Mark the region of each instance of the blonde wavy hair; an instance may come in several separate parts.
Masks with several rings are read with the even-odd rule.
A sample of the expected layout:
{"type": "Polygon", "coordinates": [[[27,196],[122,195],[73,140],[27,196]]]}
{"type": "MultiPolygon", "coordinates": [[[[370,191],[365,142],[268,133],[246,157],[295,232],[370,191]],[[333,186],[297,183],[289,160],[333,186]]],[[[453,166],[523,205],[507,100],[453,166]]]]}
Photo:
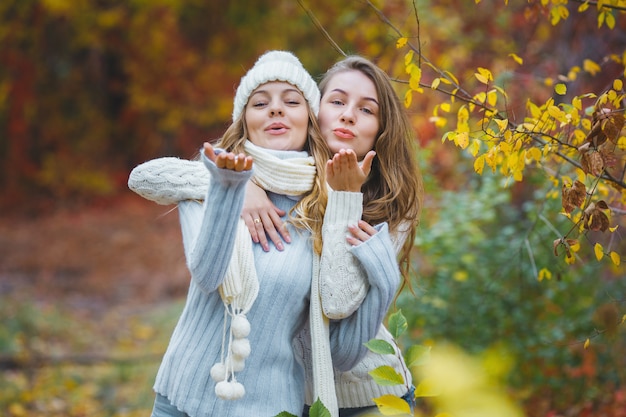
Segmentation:
{"type": "Polygon", "coordinates": [[[379,103],[379,129],[373,148],[376,153],[370,174],[362,189],[364,195],[363,220],[374,225],[387,221],[389,225],[391,233],[407,232],[407,238],[399,254],[399,261],[404,282],[403,286],[409,284],[410,253],[413,246],[422,206],[424,190],[422,176],[417,160],[417,138],[406,111],[397,95],[387,74],[370,60],[359,56],[349,56],[335,63],[325,74],[319,84],[322,100],[329,82],[337,73],[349,71],[359,71],[369,78],[375,86],[379,103]]]}
{"type": "MultiPolygon", "coordinates": [[[[322,249],[322,226],[328,197],[325,178],[326,162],[330,157],[331,153],[326,143],[322,137],[316,117],[307,102],[309,118],[307,133],[307,140],[303,150],[308,152],[313,158],[315,162],[316,172],[313,188],[303,196],[289,212],[289,222],[298,228],[310,231],[312,235],[314,252],[320,256],[322,249]]],[[[215,145],[230,152],[245,153],[244,144],[249,138],[244,112],[229,127],[215,145]]]]}

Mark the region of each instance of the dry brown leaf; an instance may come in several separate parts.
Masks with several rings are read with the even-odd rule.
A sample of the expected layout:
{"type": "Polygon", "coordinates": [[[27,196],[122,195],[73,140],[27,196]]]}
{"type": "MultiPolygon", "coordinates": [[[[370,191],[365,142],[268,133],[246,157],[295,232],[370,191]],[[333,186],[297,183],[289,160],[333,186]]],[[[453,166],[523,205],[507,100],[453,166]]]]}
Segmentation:
{"type": "Polygon", "coordinates": [[[577,207],[581,207],[585,200],[586,196],[586,188],[584,184],[580,181],[576,180],[573,185],[569,186],[564,184],[562,190],[562,207],[566,213],[570,213],[577,207]]]}
{"type": "Polygon", "coordinates": [[[604,167],[604,162],[600,153],[596,151],[590,151],[582,154],[581,161],[581,166],[584,172],[591,174],[595,176],[599,176],[602,174],[604,167]]]}
{"type": "Polygon", "coordinates": [[[608,209],[608,205],[602,199],[596,203],[591,203],[584,212],[584,227],[589,230],[596,231],[601,231],[603,232],[609,229],[610,223],[608,217],[602,210],[608,209]]]}
{"type": "Polygon", "coordinates": [[[601,122],[602,131],[610,141],[616,144],[620,136],[621,131],[624,126],[624,116],[620,113],[611,113],[610,117],[609,117],[601,122]]]}

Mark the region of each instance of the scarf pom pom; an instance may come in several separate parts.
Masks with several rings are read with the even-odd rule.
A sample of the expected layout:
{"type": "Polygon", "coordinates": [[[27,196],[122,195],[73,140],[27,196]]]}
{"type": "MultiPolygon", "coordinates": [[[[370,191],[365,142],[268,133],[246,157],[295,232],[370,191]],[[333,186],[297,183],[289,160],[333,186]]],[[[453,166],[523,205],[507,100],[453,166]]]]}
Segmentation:
{"type": "Polygon", "coordinates": [[[217,363],[211,368],[210,372],[211,378],[216,382],[224,381],[226,378],[227,371],[225,366],[221,363],[217,363]]]}
{"type": "Polygon", "coordinates": [[[237,315],[232,319],[231,328],[234,337],[238,339],[244,338],[248,336],[250,332],[250,324],[245,315],[237,315]]]}
{"type": "Polygon", "coordinates": [[[235,381],[230,382],[226,381],[222,381],[216,384],[215,391],[216,395],[220,398],[226,400],[235,400],[239,399],[243,397],[245,393],[245,389],[242,384],[235,381]]]}
{"type": "Polygon", "coordinates": [[[245,359],[249,356],[251,352],[251,348],[249,340],[245,338],[241,339],[237,339],[233,340],[231,347],[232,352],[235,358],[241,359],[245,359]]]}
{"type": "Polygon", "coordinates": [[[231,359],[231,363],[230,364],[232,368],[233,372],[239,372],[243,370],[245,366],[245,359],[236,357],[237,356],[233,356],[231,359]]]}

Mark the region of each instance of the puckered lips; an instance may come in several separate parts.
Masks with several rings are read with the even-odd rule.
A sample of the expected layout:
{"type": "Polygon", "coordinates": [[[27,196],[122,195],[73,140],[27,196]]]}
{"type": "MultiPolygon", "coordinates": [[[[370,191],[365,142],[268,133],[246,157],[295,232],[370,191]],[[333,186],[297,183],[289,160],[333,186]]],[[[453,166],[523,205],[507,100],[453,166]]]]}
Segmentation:
{"type": "Polygon", "coordinates": [[[266,132],[273,135],[279,135],[287,132],[290,129],[285,124],[276,122],[278,123],[273,123],[265,128],[265,132],[266,132]]]}
{"type": "Polygon", "coordinates": [[[332,131],[336,136],[342,139],[353,139],[356,135],[351,130],[344,128],[336,128],[332,131]]]}

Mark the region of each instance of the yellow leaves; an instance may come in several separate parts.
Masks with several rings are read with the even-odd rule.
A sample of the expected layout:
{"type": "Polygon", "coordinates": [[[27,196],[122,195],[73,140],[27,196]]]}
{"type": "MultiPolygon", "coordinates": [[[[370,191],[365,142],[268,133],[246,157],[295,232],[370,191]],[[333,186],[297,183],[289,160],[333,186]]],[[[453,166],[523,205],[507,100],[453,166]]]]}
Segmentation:
{"type": "Polygon", "coordinates": [[[552,279],[552,275],[551,271],[546,268],[542,268],[539,272],[537,278],[539,282],[543,281],[545,278],[546,280],[550,280],[552,279]]]}
{"type": "Polygon", "coordinates": [[[615,79],[613,83],[613,90],[617,91],[621,91],[623,87],[623,81],[620,79],[615,79]]]}
{"type": "Polygon", "coordinates": [[[461,132],[451,131],[453,132],[448,132],[447,137],[447,139],[454,142],[456,146],[462,149],[466,149],[469,144],[469,133],[467,132],[461,132]]]}
{"type": "Polygon", "coordinates": [[[463,270],[459,270],[454,272],[453,277],[454,280],[460,282],[464,282],[468,280],[469,275],[467,271],[463,270]]]}
{"type": "Polygon", "coordinates": [[[583,348],[586,350],[590,345],[590,340],[591,339],[587,338],[584,343],[583,348]]]}
{"type": "Polygon", "coordinates": [[[620,256],[617,252],[613,251],[609,253],[611,260],[615,266],[620,266],[621,261],[621,257],[620,256]]]}
{"type": "Polygon", "coordinates": [[[607,27],[612,30],[615,26],[616,22],[615,17],[611,9],[604,8],[598,15],[598,28],[602,27],[603,24],[606,23],[607,27]]]}
{"type": "Polygon", "coordinates": [[[481,155],[475,159],[474,164],[473,166],[476,173],[480,175],[482,175],[484,169],[485,161],[485,155],[481,155]]]}
{"type": "Polygon", "coordinates": [[[578,110],[582,110],[582,101],[580,97],[574,97],[572,100],[572,105],[578,110]]]}
{"type": "Polygon", "coordinates": [[[522,65],[523,63],[523,59],[516,54],[514,53],[510,53],[508,56],[512,58],[517,64],[522,65]]]}
{"type": "Polygon", "coordinates": [[[472,357],[453,347],[440,347],[432,352],[431,360],[417,370],[418,378],[420,382],[416,390],[421,396],[434,395],[428,398],[433,404],[433,409],[440,410],[438,416],[464,416],[471,415],[480,416],[521,417],[523,413],[508,396],[499,382],[502,377],[490,373],[491,368],[508,369],[508,364],[499,365],[497,361],[503,361],[503,355],[494,353],[492,357],[482,361],[472,357]]]}
{"type": "Polygon", "coordinates": [[[381,414],[386,416],[405,415],[410,415],[411,411],[409,406],[407,402],[401,398],[397,397],[393,395],[388,394],[377,398],[373,399],[378,408],[378,410],[381,414]]]}
{"type": "Polygon", "coordinates": [[[461,106],[463,107],[460,107],[457,113],[457,131],[462,132],[469,132],[469,112],[466,106],[461,106]]]}
{"type": "Polygon", "coordinates": [[[408,75],[410,72],[410,68],[409,68],[412,63],[414,52],[413,50],[409,50],[405,55],[404,58],[404,60],[405,68],[408,75]]]}
{"type": "Polygon", "coordinates": [[[407,44],[408,40],[408,38],[404,37],[402,37],[398,39],[396,43],[396,48],[398,49],[403,47],[407,44]]]}
{"type": "Polygon", "coordinates": [[[508,125],[508,119],[503,119],[505,120],[499,119],[493,119],[494,123],[495,122],[499,129],[499,133],[502,133],[507,129],[508,125]]]}
{"type": "Polygon", "coordinates": [[[554,90],[556,94],[561,95],[565,95],[567,91],[567,89],[566,85],[562,83],[558,83],[555,87],[554,90]]]}
{"type": "Polygon", "coordinates": [[[478,81],[484,84],[489,84],[489,82],[493,81],[493,77],[490,71],[487,69],[480,67],[476,70],[479,71],[474,74],[478,81]]]}
{"type": "MultiPolygon", "coordinates": [[[[423,90],[420,85],[422,74],[421,68],[416,65],[412,62],[414,54],[414,50],[409,50],[404,57],[405,71],[409,76],[409,90],[406,91],[404,97],[404,105],[407,109],[411,106],[412,102],[412,95],[414,91],[422,94],[423,90]]],[[[407,38],[401,38],[397,41],[401,44],[401,40],[407,38]]]]}
{"type": "Polygon", "coordinates": [[[547,109],[548,114],[555,119],[563,123],[567,123],[568,121],[566,113],[559,108],[559,107],[554,105],[550,105],[547,109]]]}
{"type": "Polygon", "coordinates": [[[415,391],[415,397],[418,398],[429,397],[433,397],[441,394],[441,387],[437,387],[436,383],[433,379],[425,378],[421,381],[420,381],[415,391]]]}
{"type": "Polygon", "coordinates": [[[410,89],[406,91],[404,97],[404,104],[405,108],[409,108],[411,106],[412,102],[412,89],[411,91],[410,89]]]}
{"type": "Polygon", "coordinates": [[[596,258],[599,262],[604,256],[604,250],[601,244],[600,243],[596,243],[594,246],[594,253],[596,257],[596,258]]]}
{"type": "Polygon", "coordinates": [[[557,5],[553,7],[552,7],[550,11],[550,20],[552,25],[554,26],[558,24],[561,20],[566,20],[569,16],[569,11],[566,6],[562,5],[557,5]]]}
{"type": "Polygon", "coordinates": [[[542,158],[542,153],[540,149],[536,148],[532,148],[528,149],[526,153],[526,157],[531,161],[540,162],[542,158]]]}
{"type": "Polygon", "coordinates": [[[601,71],[601,67],[596,63],[593,61],[589,59],[585,59],[583,62],[583,70],[589,73],[593,76],[594,76],[599,72],[601,71]]]}
{"type": "Polygon", "coordinates": [[[409,82],[409,86],[411,90],[418,92],[423,92],[423,90],[420,86],[421,76],[422,78],[422,72],[420,68],[416,65],[412,64],[408,70],[410,75],[409,82]]]}
{"type": "Polygon", "coordinates": [[[588,0],[586,1],[578,7],[577,11],[580,13],[584,12],[585,11],[589,8],[589,2],[588,0]]]}

